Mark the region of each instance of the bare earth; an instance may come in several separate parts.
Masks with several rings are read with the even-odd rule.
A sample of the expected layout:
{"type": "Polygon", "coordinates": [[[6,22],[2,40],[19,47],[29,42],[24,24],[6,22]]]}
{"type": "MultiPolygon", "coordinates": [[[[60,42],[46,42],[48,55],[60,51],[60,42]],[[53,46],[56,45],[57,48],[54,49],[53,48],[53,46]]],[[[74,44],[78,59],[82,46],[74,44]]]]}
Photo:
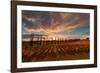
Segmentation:
{"type": "Polygon", "coordinates": [[[27,42],[23,41],[25,42],[22,42],[22,62],[34,62],[47,61],[51,61],[66,60],[78,60],[85,59],[89,59],[89,51],[90,47],[89,46],[90,44],[88,39],[84,40],[74,40],[58,41],[41,41],[27,42]]]}

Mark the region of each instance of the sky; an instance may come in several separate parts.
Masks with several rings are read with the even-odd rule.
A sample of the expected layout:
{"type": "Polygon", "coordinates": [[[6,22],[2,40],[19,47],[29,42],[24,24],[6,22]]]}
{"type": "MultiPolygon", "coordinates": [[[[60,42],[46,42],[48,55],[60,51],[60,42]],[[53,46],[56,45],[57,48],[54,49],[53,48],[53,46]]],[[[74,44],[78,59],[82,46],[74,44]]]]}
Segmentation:
{"type": "Polygon", "coordinates": [[[22,10],[22,35],[25,36],[23,35],[37,34],[46,35],[54,37],[61,36],[59,37],[70,38],[76,38],[89,37],[90,29],[90,14],[88,13],[78,13],[72,12],[74,13],[70,12],[59,12],[43,11],[36,11],[22,10]]]}

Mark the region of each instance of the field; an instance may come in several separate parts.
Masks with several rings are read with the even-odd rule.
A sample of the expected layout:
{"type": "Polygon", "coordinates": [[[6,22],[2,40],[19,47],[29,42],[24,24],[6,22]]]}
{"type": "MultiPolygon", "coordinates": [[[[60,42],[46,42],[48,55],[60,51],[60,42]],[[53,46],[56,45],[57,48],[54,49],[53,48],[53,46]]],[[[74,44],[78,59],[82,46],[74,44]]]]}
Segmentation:
{"type": "Polygon", "coordinates": [[[89,45],[90,45],[89,40],[90,39],[85,39],[83,40],[69,40],[55,41],[57,40],[49,41],[35,41],[27,42],[23,41],[22,44],[22,62],[32,62],[47,61],[51,61],[66,60],[78,60],[85,59],[89,59],[89,48],[90,50],[89,45]]]}

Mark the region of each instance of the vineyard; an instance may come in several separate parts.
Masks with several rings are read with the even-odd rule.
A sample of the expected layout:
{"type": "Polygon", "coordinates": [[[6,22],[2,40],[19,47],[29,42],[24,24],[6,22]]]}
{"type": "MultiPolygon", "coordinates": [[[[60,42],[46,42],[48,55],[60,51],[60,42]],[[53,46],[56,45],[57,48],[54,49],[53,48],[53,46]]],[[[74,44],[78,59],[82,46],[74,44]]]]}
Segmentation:
{"type": "Polygon", "coordinates": [[[90,43],[89,45],[89,40],[85,39],[86,40],[77,40],[61,41],[53,41],[55,40],[51,41],[41,41],[27,42],[23,41],[22,44],[22,61],[25,62],[31,62],[46,61],[51,61],[66,60],[76,60],[85,59],[89,59],[89,47],[90,43]]]}

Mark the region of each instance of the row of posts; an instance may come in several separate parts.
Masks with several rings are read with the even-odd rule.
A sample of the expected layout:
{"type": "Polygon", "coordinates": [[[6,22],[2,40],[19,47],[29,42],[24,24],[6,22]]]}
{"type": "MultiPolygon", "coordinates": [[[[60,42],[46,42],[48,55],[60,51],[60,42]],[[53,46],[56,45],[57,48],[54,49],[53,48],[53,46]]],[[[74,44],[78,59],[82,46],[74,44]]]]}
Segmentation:
{"type": "Polygon", "coordinates": [[[60,39],[55,39],[57,38],[54,39],[51,37],[50,36],[48,41],[47,39],[49,38],[45,35],[31,35],[31,39],[30,43],[32,47],[33,46],[33,42],[35,44],[41,45],[46,44],[62,44],[60,43],[65,41],[66,40],[60,39]],[[45,36],[45,37],[44,38],[44,36],[45,36]],[[35,39],[36,39],[36,40],[35,41],[35,39]]]}

